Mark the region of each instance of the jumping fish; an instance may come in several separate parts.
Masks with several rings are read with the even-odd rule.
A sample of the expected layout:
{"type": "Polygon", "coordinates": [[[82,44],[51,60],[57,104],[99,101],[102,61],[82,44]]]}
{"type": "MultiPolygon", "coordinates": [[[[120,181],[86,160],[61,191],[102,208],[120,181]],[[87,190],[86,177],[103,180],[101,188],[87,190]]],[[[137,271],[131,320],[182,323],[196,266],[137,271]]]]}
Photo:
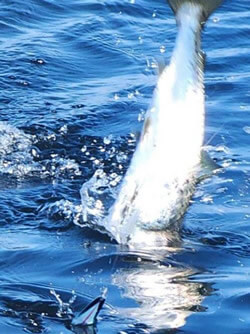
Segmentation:
{"type": "Polygon", "coordinates": [[[158,235],[164,235],[163,231],[168,230],[180,220],[189,205],[190,199],[194,191],[200,166],[200,162],[204,136],[204,85],[203,81],[204,55],[201,49],[201,30],[209,16],[224,0],[167,0],[175,14],[178,27],[178,32],[174,49],[170,62],[160,73],[151,104],[147,112],[141,136],[127,172],[122,183],[118,197],[111,209],[104,226],[110,235],[120,244],[146,243],[153,243],[152,234],[147,231],[162,231],[158,235]]]}

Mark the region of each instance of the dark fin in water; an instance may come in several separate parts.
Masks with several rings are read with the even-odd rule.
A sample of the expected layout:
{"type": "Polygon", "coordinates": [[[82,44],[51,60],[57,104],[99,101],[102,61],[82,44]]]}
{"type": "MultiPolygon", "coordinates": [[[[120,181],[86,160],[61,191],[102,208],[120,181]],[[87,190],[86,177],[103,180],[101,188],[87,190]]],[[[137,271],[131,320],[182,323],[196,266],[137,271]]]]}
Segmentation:
{"type": "Polygon", "coordinates": [[[102,307],[105,301],[105,299],[101,297],[98,297],[89,304],[77,315],[73,318],[72,323],[73,326],[89,326],[94,324],[96,320],[96,318],[102,307]]]}
{"type": "Polygon", "coordinates": [[[189,3],[198,5],[202,7],[203,15],[202,20],[207,20],[207,19],[212,12],[224,1],[222,0],[167,0],[170,6],[176,15],[176,12],[177,14],[179,8],[185,3],[189,3]]]}

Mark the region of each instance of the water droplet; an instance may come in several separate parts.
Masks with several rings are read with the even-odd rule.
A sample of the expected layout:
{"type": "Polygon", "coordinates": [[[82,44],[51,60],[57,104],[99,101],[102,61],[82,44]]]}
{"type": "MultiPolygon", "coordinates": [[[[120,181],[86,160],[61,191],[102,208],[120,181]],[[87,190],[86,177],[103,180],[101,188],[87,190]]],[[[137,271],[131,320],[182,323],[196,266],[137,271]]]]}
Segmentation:
{"type": "Polygon", "coordinates": [[[213,199],[212,196],[211,196],[207,195],[209,196],[204,196],[201,200],[202,203],[207,203],[205,204],[213,203],[213,199]]]}
{"type": "Polygon", "coordinates": [[[62,126],[59,130],[60,133],[65,134],[67,133],[68,129],[67,125],[66,124],[62,126]]]}
{"type": "Polygon", "coordinates": [[[164,52],[166,51],[165,46],[162,45],[160,48],[160,52],[162,53],[166,53],[164,52]]]}
{"type": "Polygon", "coordinates": [[[142,110],[141,111],[138,115],[138,121],[140,122],[144,121],[145,117],[145,112],[146,111],[142,110]]]}
{"type": "Polygon", "coordinates": [[[150,67],[154,69],[158,68],[158,64],[155,62],[151,62],[150,67]]]}
{"type": "Polygon", "coordinates": [[[79,109],[85,107],[85,105],[83,104],[75,104],[77,105],[72,105],[72,108],[77,109],[79,109]]]}
{"type": "Polygon", "coordinates": [[[112,139],[112,135],[108,135],[110,136],[104,137],[103,141],[105,145],[109,145],[111,143],[112,139]]]}
{"type": "Polygon", "coordinates": [[[121,164],[122,163],[126,162],[128,157],[127,156],[125,153],[121,152],[117,154],[116,157],[117,162],[121,164]]]}
{"type": "Polygon", "coordinates": [[[83,153],[87,151],[87,146],[85,145],[81,148],[81,152],[83,152],[83,153]]]}
{"type": "Polygon", "coordinates": [[[20,84],[24,86],[29,86],[29,83],[26,81],[21,81],[20,84]]]}
{"type": "Polygon", "coordinates": [[[32,148],[31,151],[32,156],[38,158],[39,156],[38,151],[34,148],[32,148]]]}
{"type": "Polygon", "coordinates": [[[243,129],[245,133],[250,134],[250,126],[245,126],[243,129]]]}
{"type": "Polygon", "coordinates": [[[45,60],[41,59],[42,58],[39,58],[31,60],[32,63],[40,65],[44,65],[46,63],[45,60]]]}
{"type": "Polygon", "coordinates": [[[49,134],[46,138],[48,140],[56,141],[56,135],[52,133],[53,134],[49,134]]]}
{"type": "Polygon", "coordinates": [[[216,193],[221,194],[219,193],[224,193],[229,189],[227,187],[223,187],[218,189],[217,188],[216,193]]]}
{"type": "Polygon", "coordinates": [[[107,287],[103,287],[101,290],[101,294],[102,298],[106,298],[108,290],[108,288],[107,287]]]}
{"type": "Polygon", "coordinates": [[[230,152],[229,148],[223,145],[220,145],[216,147],[216,151],[218,152],[222,152],[228,154],[230,154],[230,152]]]}

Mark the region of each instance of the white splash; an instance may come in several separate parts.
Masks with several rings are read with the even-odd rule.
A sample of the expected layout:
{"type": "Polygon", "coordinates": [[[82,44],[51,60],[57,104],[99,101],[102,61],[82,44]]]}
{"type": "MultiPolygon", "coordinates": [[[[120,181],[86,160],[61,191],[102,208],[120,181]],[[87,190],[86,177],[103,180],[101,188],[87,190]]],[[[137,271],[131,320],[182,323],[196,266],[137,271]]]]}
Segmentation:
{"type": "Polygon", "coordinates": [[[31,173],[38,170],[38,165],[34,162],[32,152],[32,136],[29,135],[11,125],[4,122],[0,122],[0,173],[3,174],[18,177],[22,177],[31,173]]]}

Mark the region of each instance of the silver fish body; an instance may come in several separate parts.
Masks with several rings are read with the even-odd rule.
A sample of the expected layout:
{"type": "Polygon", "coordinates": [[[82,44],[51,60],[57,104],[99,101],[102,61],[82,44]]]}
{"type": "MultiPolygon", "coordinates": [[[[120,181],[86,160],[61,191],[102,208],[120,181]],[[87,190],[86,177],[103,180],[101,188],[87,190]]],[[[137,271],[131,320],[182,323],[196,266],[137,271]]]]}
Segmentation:
{"type": "Polygon", "coordinates": [[[189,0],[169,0],[169,4],[175,12],[178,25],[178,33],[174,50],[169,65],[165,67],[158,79],[151,105],[147,112],[141,137],[127,172],[125,176],[117,199],[110,211],[108,218],[105,223],[105,228],[118,243],[125,244],[154,244],[159,238],[164,239],[164,231],[178,222],[185,212],[194,191],[200,164],[200,159],[204,135],[204,95],[203,72],[204,61],[200,46],[200,36],[203,23],[213,9],[217,7],[221,1],[189,0]],[[150,231],[162,231],[159,233],[147,233],[150,231]]]}

